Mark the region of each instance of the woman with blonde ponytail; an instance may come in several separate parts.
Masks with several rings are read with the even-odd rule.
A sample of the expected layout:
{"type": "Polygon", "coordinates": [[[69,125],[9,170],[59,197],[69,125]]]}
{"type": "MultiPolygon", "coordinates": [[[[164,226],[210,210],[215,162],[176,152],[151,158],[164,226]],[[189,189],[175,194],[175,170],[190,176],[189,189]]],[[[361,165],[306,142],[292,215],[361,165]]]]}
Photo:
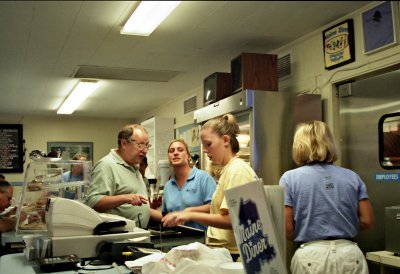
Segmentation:
{"type": "Polygon", "coordinates": [[[202,126],[200,134],[204,152],[211,161],[217,165],[223,166],[218,181],[217,188],[212,198],[210,214],[198,212],[180,212],[175,214],[174,218],[170,218],[169,222],[163,225],[176,225],[191,221],[208,225],[206,245],[217,247],[224,247],[230,250],[234,260],[237,259],[239,253],[232,228],[231,220],[229,214],[227,202],[223,191],[256,180],[257,176],[249,164],[236,156],[239,149],[239,143],[237,139],[239,132],[239,127],[234,116],[230,114],[225,115],[209,120],[202,126]]]}

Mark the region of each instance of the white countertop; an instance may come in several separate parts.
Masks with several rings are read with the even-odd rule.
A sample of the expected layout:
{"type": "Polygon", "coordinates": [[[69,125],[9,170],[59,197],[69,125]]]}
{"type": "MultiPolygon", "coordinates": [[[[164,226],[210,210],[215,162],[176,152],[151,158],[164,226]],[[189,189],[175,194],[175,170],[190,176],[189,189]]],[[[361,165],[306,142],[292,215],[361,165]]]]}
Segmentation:
{"type": "MultiPolygon", "coordinates": [[[[23,253],[18,253],[16,254],[12,254],[4,255],[0,257],[0,273],[30,274],[46,273],[41,271],[40,271],[39,267],[35,261],[28,261],[23,253]]],[[[111,269],[101,270],[96,270],[93,272],[100,274],[115,274],[117,273],[116,269],[112,268],[111,269]]],[[[124,265],[117,266],[122,274],[127,274],[132,272],[124,265]]],[[[72,270],[68,271],[50,272],[52,273],[63,274],[70,274],[77,273],[77,271],[72,270]]],[[[85,272],[92,272],[94,271],[86,270],[85,272]]]]}
{"type": "Polygon", "coordinates": [[[394,257],[393,252],[385,251],[378,251],[374,252],[367,252],[366,255],[367,260],[386,265],[400,268],[400,258],[399,256],[395,256],[394,257]]]}

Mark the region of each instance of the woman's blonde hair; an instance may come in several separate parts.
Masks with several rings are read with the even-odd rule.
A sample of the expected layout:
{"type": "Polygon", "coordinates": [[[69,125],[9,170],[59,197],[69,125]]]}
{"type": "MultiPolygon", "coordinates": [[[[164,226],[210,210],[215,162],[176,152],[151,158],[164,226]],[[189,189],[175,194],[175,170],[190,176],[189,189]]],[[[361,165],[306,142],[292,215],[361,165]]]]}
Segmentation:
{"type": "Polygon", "coordinates": [[[295,163],[301,166],[312,163],[334,163],[338,158],[336,144],[332,134],[329,128],[323,121],[313,121],[302,123],[298,125],[294,136],[292,151],[292,156],[295,163]]]}
{"type": "Polygon", "coordinates": [[[231,148],[233,153],[237,153],[240,149],[238,140],[237,139],[237,135],[240,131],[239,126],[235,118],[232,114],[225,114],[225,115],[215,118],[212,119],[206,122],[202,127],[202,129],[206,129],[209,128],[215,133],[219,136],[221,137],[224,135],[228,135],[230,138],[230,142],[231,148]]]}

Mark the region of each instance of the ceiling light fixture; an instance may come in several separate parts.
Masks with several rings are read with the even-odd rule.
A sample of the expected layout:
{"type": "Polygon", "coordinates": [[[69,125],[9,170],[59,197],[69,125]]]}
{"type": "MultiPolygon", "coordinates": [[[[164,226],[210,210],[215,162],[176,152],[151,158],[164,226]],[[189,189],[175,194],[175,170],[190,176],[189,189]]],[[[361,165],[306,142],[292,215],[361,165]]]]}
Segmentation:
{"type": "Polygon", "coordinates": [[[134,35],[145,36],[149,36],[168,15],[179,5],[181,1],[142,1],[128,20],[120,32],[121,34],[134,35]]]}
{"type": "Polygon", "coordinates": [[[78,84],[76,85],[74,89],[67,98],[58,110],[56,114],[72,114],[79,105],[95,90],[98,85],[99,84],[97,80],[80,80],[78,84]]]}

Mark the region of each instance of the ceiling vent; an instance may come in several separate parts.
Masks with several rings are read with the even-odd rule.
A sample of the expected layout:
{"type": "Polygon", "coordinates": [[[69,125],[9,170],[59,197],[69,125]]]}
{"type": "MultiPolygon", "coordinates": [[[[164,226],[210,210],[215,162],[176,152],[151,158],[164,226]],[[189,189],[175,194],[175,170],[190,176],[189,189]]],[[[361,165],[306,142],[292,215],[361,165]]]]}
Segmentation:
{"type": "Polygon", "coordinates": [[[123,80],[145,81],[160,82],[167,82],[182,72],[177,71],[157,70],[138,69],[130,68],[103,67],[99,66],[79,66],[77,70],[73,74],[74,79],[75,78],[104,79],[123,80]]]}
{"type": "Polygon", "coordinates": [[[290,76],[291,74],[291,57],[290,53],[278,58],[278,79],[283,79],[290,76]]]}
{"type": "Polygon", "coordinates": [[[186,114],[190,112],[195,111],[197,108],[197,96],[194,96],[184,101],[184,114],[186,114]]]}

